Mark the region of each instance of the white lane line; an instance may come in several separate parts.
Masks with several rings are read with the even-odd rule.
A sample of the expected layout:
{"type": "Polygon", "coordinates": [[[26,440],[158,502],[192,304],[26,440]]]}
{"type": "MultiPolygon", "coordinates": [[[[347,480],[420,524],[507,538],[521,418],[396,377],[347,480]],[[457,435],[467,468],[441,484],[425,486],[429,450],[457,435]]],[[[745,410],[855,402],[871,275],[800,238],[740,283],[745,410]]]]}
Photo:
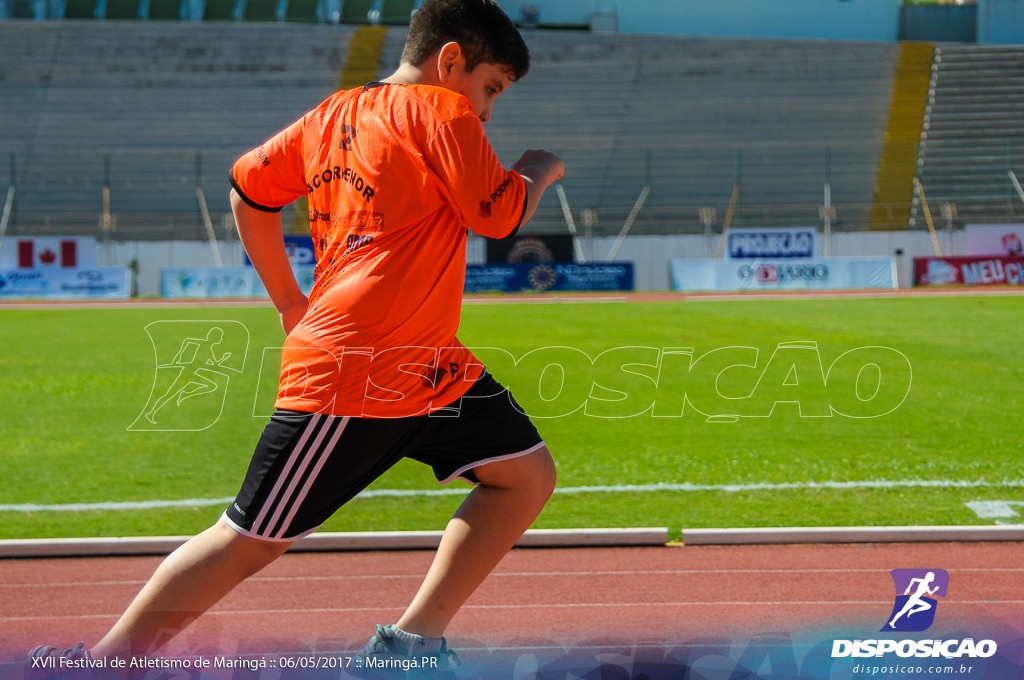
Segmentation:
{"type": "MultiPolygon", "coordinates": [[[[573,486],[556,488],[554,494],[573,495],[596,493],[632,493],[663,492],[682,493],[705,492],[724,492],[728,493],[793,490],[843,490],[912,488],[945,489],[984,488],[1015,489],[1024,488],[1024,479],[1006,479],[999,481],[975,480],[880,480],[731,484],[658,483],[650,484],[573,486]]],[[[233,501],[234,497],[169,500],[51,504],[22,503],[12,504],[0,504],[0,512],[50,512],[125,511],[186,507],[223,506],[233,501]]],[[[371,489],[360,494],[356,499],[433,497],[438,496],[465,496],[471,489],[461,488],[438,489],[371,489]]]]}
{"type": "MultiPolygon", "coordinates": [[[[778,575],[797,576],[804,574],[866,574],[875,575],[883,573],[885,569],[871,568],[843,569],[722,569],[635,570],[563,571],[495,572],[489,575],[487,579],[504,578],[566,578],[589,577],[674,576],[778,575]]],[[[246,579],[245,583],[250,583],[329,582],[396,580],[422,580],[422,573],[400,574],[261,577],[257,576],[246,579]]],[[[0,589],[111,587],[141,586],[147,582],[145,578],[129,580],[59,582],[18,583],[0,583],[0,589]]],[[[1002,573],[1007,574],[1024,573],[1024,568],[950,567],[956,573],[1002,573]]]]}
{"type": "MultiPolygon", "coordinates": [[[[801,607],[826,607],[833,609],[838,606],[892,606],[892,600],[855,600],[833,601],[828,600],[792,601],[703,601],[681,602],[632,602],[548,603],[465,605],[461,609],[476,610],[572,609],[646,608],[655,607],[677,608],[684,607],[752,607],[756,608],[801,607]]],[[[374,612],[403,612],[407,605],[394,606],[329,608],[244,610],[216,610],[207,612],[204,616],[267,616],[328,614],[332,615],[374,612]]],[[[117,619],[121,614],[99,614],[10,617],[0,617],[3,622],[21,623],[60,620],[117,619]]],[[[1024,600],[985,600],[963,600],[942,603],[944,607],[969,606],[991,606],[1024,605],[1024,600]]]]}

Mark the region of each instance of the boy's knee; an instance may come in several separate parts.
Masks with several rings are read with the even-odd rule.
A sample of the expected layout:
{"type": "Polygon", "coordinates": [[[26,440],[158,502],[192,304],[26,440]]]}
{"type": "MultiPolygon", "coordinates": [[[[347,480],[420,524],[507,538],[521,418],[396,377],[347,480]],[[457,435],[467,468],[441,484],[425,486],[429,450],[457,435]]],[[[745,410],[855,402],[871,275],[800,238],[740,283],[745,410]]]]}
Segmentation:
{"type": "Polygon", "coordinates": [[[539,489],[544,491],[549,498],[553,492],[557,482],[557,471],[554,459],[546,447],[536,453],[539,454],[537,463],[538,469],[537,477],[539,489]]]}
{"type": "Polygon", "coordinates": [[[549,450],[545,447],[526,456],[523,462],[529,467],[523,477],[524,487],[535,495],[540,504],[546,503],[554,491],[557,480],[557,473],[555,464],[549,450]]]}
{"type": "Polygon", "coordinates": [[[289,541],[272,541],[244,535],[235,530],[224,522],[220,521],[212,529],[218,531],[224,548],[236,556],[241,561],[250,565],[257,570],[275,560],[288,550],[293,543],[289,541]]]}
{"type": "Polygon", "coordinates": [[[476,476],[482,485],[500,488],[515,488],[521,491],[541,498],[545,502],[554,490],[557,478],[556,467],[550,453],[545,446],[528,454],[508,460],[487,464],[475,470],[476,476]]]}

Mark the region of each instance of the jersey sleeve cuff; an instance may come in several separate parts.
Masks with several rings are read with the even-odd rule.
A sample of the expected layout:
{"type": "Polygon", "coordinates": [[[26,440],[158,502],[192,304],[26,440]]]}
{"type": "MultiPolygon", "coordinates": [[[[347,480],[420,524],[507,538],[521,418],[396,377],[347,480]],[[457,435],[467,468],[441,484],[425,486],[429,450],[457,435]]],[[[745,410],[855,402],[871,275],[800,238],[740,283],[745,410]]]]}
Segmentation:
{"type": "Polygon", "coordinates": [[[528,189],[524,191],[524,199],[519,221],[509,234],[503,237],[502,240],[511,239],[516,236],[522,225],[526,213],[528,200],[528,189]]]}
{"type": "Polygon", "coordinates": [[[245,203],[249,206],[257,210],[265,212],[273,213],[282,212],[283,206],[276,207],[266,206],[258,203],[249,198],[240,187],[233,175],[229,175],[229,181],[231,186],[243,201],[245,203]]]}
{"type": "Polygon", "coordinates": [[[518,224],[506,235],[499,240],[505,240],[514,238],[517,234],[523,224],[523,220],[526,214],[528,203],[528,187],[524,186],[524,194],[523,203],[518,224]]]}

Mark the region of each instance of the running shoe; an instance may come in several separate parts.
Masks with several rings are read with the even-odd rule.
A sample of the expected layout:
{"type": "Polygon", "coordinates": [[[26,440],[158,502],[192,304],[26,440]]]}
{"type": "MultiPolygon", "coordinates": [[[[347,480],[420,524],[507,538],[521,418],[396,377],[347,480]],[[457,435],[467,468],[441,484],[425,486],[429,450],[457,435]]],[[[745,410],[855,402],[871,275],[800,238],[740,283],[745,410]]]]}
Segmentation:
{"type": "Polygon", "coordinates": [[[454,677],[453,670],[462,664],[455,651],[448,648],[445,638],[427,641],[420,637],[411,644],[397,638],[393,625],[384,626],[377,624],[376,633],[369,641],[359,658],[360,669],[375,677],[427,678],[434,677],[454,677]]]}
{"type": "Polygon", "coordinates": [[[80,643],[72,648],[61,648],[50,645],[41,645],[30,650],[26,659],[25,680],[40,680],[44,678],[65,677],[85,677],[89,671],[89,664],[92,660],[89,650],[84,648],[84,643],[80,643]]]}

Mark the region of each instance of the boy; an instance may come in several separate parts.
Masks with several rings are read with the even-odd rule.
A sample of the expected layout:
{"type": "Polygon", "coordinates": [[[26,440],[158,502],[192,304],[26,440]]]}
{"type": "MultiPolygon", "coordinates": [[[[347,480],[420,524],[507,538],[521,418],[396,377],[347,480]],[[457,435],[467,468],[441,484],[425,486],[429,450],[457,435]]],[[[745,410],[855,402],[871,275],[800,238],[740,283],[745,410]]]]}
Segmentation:
{"type": "Polygon", "coordinates": [[[467,228],[488,237],[508,237],[532,216],[545,189],[563,175],[562,161],[545,151],[527,151],[509,171],[500,166],[482,131],[498,95],[529,70],[529,52],[519,33],[493,0],[428,0],[412,18],[400,68],[384,81],[339,93],[236,162],[231,174],[232,203],[241,241],[271,297],[286,333],[277,409],[263,433],[238,496],[217,523],[168,557],[107,635],[89,651],[39,647],[31,654],[122,658],[150,653],[245,579],[273,561],[401,458],[410,457],[430,465],[441,483],[459,477],[477,485],[448,524],[433,563],[410,606],[393,626],[380,627],[367,645],[366,654],[450,658],[443,633],[454,614],[537,516],[555,487],[555,466],[538,432],[505,391],[455,337],[461,309],[467,228]],[[317,260],[315,283],[307,301],[294,279],[283,245],[280,208],[307,194],[317,260]]]}

